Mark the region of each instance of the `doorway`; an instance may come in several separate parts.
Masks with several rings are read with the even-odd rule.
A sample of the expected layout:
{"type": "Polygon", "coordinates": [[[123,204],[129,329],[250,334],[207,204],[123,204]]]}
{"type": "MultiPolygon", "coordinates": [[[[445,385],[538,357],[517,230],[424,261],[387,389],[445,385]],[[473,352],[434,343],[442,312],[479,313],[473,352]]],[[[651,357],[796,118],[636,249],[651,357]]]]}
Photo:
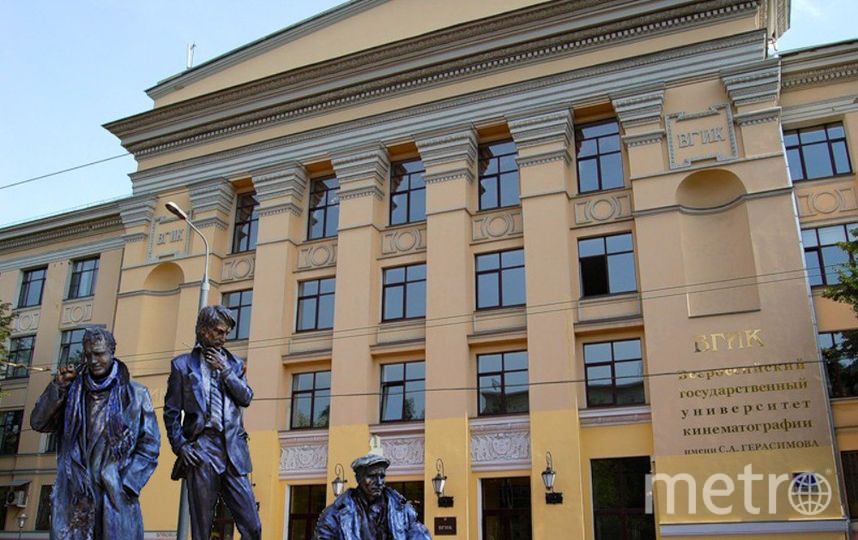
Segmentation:
{"type": "Polygon", "coordinates": [[[532,536],[531,517],[531,498],[530,479],[526,477],[482,479],[482,540],[531,540],[532,536]]]}

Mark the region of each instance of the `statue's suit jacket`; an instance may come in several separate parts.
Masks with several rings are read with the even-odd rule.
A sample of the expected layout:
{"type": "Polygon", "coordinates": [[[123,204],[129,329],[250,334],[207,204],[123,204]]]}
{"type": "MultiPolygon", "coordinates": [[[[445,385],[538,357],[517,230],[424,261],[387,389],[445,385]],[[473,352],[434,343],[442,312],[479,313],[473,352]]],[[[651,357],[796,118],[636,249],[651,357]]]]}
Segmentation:
{"type": "MultiPolygon", "coordinates": [[[[167,435],[173,452],[178,456],[183,445],[196,440],[205,428],[207,410],[206,393],[203,387],[202,367],[201,349],[197,346],[192,352],[178,356],[172,360],[163,413],[167,435]],[[180,418],[184,410],[184,420],[180,418]]],[[[224,390],[224,433],[226,444],[226,451],[230,462],[240,476],[250,473],[252,469],[247,440],[247,434],[244,428],[241,408],[249,406],[253,396],[253,390],[248,386],[244,373],[244,366],[241,360],[222,348],[225,355],[225,368],[221,374],[224,390]]],[[[185,476],[178,459],[173,470],[174,480],[185,476]]]]}

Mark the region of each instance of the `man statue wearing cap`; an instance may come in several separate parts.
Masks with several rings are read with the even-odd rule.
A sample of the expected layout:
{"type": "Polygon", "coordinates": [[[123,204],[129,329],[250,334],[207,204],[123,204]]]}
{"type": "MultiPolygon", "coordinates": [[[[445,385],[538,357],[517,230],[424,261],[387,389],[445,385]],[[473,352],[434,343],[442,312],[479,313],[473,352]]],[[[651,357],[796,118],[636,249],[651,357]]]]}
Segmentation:
{"type": "Polygon", "coordinates": [[[402,495],[385,485],[386,470],[391,462],[382,455],[370,453],[353,461],[351,465],[355,473],[358,487],[349,489],[342,494],[329,506],[320,515],[314,534],[314,540],[430,540],[431,538],[425,526],[418,521],[415,509],[402,495]]]}

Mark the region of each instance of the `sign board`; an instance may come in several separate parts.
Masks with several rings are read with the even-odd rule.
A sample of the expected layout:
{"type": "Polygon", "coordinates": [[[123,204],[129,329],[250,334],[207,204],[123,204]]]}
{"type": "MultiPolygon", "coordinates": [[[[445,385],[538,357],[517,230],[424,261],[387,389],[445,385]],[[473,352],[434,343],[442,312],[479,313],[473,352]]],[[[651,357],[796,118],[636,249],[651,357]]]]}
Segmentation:
{"type": "Polygon", "coordinates": [[[738,159],[738,151],[731,109],[727,103],[709,107],[706,111],[689,113],[685,112],[672,113],[665,115],[670,163],[670,169],[679,169],[692,166],[694,162],[713,159],[719,162],[738,159]]]}
{"type": "Polygon", "coordinates": [[[457,528],[456,517],[434,517],[434,534],[437,536],[444,536],[446,535],[453,536],[457,534],[457,528]]]}

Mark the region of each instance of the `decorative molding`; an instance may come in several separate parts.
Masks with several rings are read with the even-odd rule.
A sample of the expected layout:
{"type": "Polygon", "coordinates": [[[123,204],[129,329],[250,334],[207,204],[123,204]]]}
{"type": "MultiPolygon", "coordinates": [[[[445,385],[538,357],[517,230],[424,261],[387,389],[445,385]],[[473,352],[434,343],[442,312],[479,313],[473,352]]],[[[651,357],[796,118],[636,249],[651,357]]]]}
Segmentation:
{"type": "Polygon", "coordinates": [[[327,478],[327,461],[328,439],[327,431],[314,431],[312,432],[288,432],[280,435],[281,454],[279,472],[280,479],[304,479],[327,478]]]}
{"type": "Polygon", "coordinates": [[[851,63],[801,72],[785,75],[782,84],[784,89],[790,89],[819,84],[831,84],[839,81],[843,79],[850,79],[858,77],[858,62],[851,63]]]}
{"type": "MultiPolygon", "coordinates": [[[[292,71],[165,107],[105,125],[109,130],[121,138],[124,146],[139,158],[244,132],[259,130],[278,123],[400,94],[461,79],[574,54],[584,50],[675,31],[737,16],[758,10],[757,1],[736,2],[728,0],[709,0],[611,22],[602,21],[589,27],[555,33],[551,36],[481,52],[462,58],[450,59],[392,75],[354,80],[340,88],[326,80],[328,91],[312,95],[305,89],[303,93],[288,92],[302,81],[308,84],[322,76],[320,72],[338,61],[355,62],[355,58],[348,57],[310,69],[292,71]],[[147,131],[179,117],[184,121],[177,131],[147,138],[147,131]],[[238,103],[247,104],[263,98],[266,106],[238,115],[224,105],[238,103]],[[203,112],[224,109],[219,118],[207,124],[194,123],[193,115],[201,118],[203,112]]],[[[394,55],[392,46],[383,47],[382,57],[401,58],[406,46],[419,54],[419,41],[437,40],[437,33],[404,43],[397,43],[394,55]]],[[[567,1],[545,7],[552,16],[568,16],[570,7],[567,1]]],[[[498,23],[490,19],[469,24],[480,35],[485,35],[486,29],[498,23]]],[[[379,50],[374,50],[365,55],[370,65],[379,63],[379,50]]],[[[460,24],[453,30],[445,30],[441,34],[467,35],[460,24]]],[[[358,70],[358,66],[350,65],[346,71],[358,70]]],[[[546,13],[537,22],[544,24],[546,13]]],[[[505,36],[510,36],[507,22],[505,36]]],[[[339,75],[334,70],[327,77],[339,75]]]]}
{"type": "Polygon", "coordinates": [[[261,172],[253,175],[252,177],[257,199],[260,203],[261,211],[266,207],[266,202],[283,197],[290,197],[298,201],[302,201],[308,182],[308,178],[305,168],[298,163],[291,163],[276,170],[261,172]]]}
{"type": "Polygon", "coordinates": [[[298,250],[297,266],[297,270],[301,271],[336,266],[337,258],[337,240],[321,243],[312,243],[308,245],[300,246],[298,250]]]}
{"type": "Polygon", "coordinates": [[[13,237],[0,241],[0,252],[29,248],[49,243],[57,242],[72,238],[79,238],[90,235],[97,234],[123,226],[119,215],[112,215],[95,220],[70,224],[60,228],[13,237]]]}
{"type": "Polygon", "coordinates": [[[61,327],[75,326],[92,320],[93,300],[85,300],[87,301],[67,302],[63,302],[60,324],[61,327]]]}
{"type": "Polygon", "coordinates": [[[233,256],[223,261],[221,281],[223,282],[236,281],[253,278],[255,273],[255,254],[233,256]]]}
{"type": "Polygon", "coordinates": [[[821,217],[827,217],[833,214],[847,212],[851,213],[858,209],[858,198],[853,187],[849,186],[839,186],[835,185],[807,192],[796,190],[795,196],[800,218],[821,217]]]}
{"type": "Polygon", "coordinates": [[[235,191],[231,183],[222,177],[194,183],[189,186],[189,196],[192,210],[194,214],[212,211],[218,211],[229,216],[233,209],[233,203],[235,199],[235,191]]]}
{"type": "Polygon", "coordinates": [[[351,200],[366,197],[374,197],[379,200],[384,200],[384,192],[377,186],[365,186],[358,188],[353,188],[348,191],[339,191],[337,197],[340,201],[345,200],[351,200]]]}
{"type": "Polygon", "coordinates": [[[850,95],[843,96],[821,101],[814,102],[788,107],[783,107],[781,115],[781,121],[784,127],[788,129],[793,125],[805,122],[818,121],[826,121],[830,119],[837,119],[848,113],[858,112],[858,93],[850,95]]]}
{"type": "Polygon", "coordinates": [[[649,406],[637,406],[633,407],[579,409],[578,413],[581,427],[648,423],[651,422],[651,411],[649,406]]]}
{"type": "Polygon", "coordinates": [[[58,261],[66,261],[118,249],[124,248],[125,242],[121,236],[98,241],[67,248],[9,259],[0,261],[0,272],[44,265],[58,261]]]}
{"type": "Polygon", "coordinates": [[[732,115],[732,108],[726,104],[710,106],[706,111],[689,113],[685,112],[669,113],[666,117],[666,126],[670,169],[680,169],[690,167],[694,162],[713,159],[718,162],[731,161],[738,158],[738,146],[735,134],[734,123],[732,115]],[[714,150],[684,158],[681,162],[677,160],[678,150],[674,141],[674,134],[677,122],[689,121],[721,115],[723,113],[725,117],[722,127],[727,130],[727,141],[729,145],[729,154],[714,150]]]}
{"type": "Polygon", "coordinates": [[[627,191],[611,194],[600,194],[581,199],[575,200],[573,205],[574,219],[575,224],[581,226],[620,220],[631,217],[633,212],[631,194],[627,191]]]}
{"type": "Polygon", "coordinates": [[[153,196],[141,196],[139,197],[133,197],[120,202],[119,205],[121,220],[126,230],[138,226],[143,226],[148,227],[152,219],[157,202],[157,198],[153,196]]]}
{"type": "Polygon", "coordinates": [[[729,97],[735,107],[761,102],[769,101],[776,102],[780,89],[780,59],[772,58],[753,64],[726,69],[721,71],[721,78],[726,88],[729,97]]]}
{"type": "Polygon", "coordinates": [[[388,470],[388,475],[396,474],[400,475],[413,474],[423,475],[424,469],[424,435],[422,422],[416,424],[412,423],[396,424],[382,424],[370,427],[371,434],[379,435],[384,456],[391,460],[391,464],[388,470]]]}
{"type": "Polygon", "coordinates": [[[377,145],[367,149],[361,149],[350,152],[345,152],[334,156],[331,161],[340,185],[341,192],[348,189],[347,185],[361,180],[372,179],[379,187],[383,187],[390,174],[390,161],[386,150],[383,146],[377,145]]]}
{"type": "Polygon", "coordinates": [[[503,238],[516,237],[523,235],[523,225],[522,212],[520,207],[512,210],[490,213],[492,214],[480,214],[472,218],[472,241],[477,242],[482,242],[495,240],[503,238]]]}
{"type": "Polygon", "coordinates": [[[628,135],[622,137],[623,142],[629,147],[636,147],[651,144],[659,144],[665,139],[666,133],[664,129],[659,129],[653,131],[628,135]]]}
{"type": "Polygon", "coordinates": [[[531,114],[526,116],[513,117],[508,119],[508,126],[516,145],[519,150],[551,144],[560,144],[563,149],[569,150],[573,139],[572,127],[573,123],[571,109],[566,106],[559,110],[546,113],[531,114]]]}
{"type": "Polygon", "coordinates": [[[302,208],[296,204],[289,202],[291,203],[286,203],[268,206],[259,210],[258,211],[258,215],[262,217],[284,213],[288,212],[299,217],[302,215],[302,208]]]}
{"type": "Polygon", "coordinates": [[[471,420],[470,431],[470,443],[471,467],[473,471],[507,470],[513,468],[531,468],[529,421],[527,416],[515,417],[471,420]]]}
{"type": "Polygon", "coordinates": [[[13,319],[12,332],[14,334],[27,334],[34,333],[39,329],[40,315],[40,307],[33,308],[27,308],[15,310],[15,318],[13,319]]]}
{"type": "Polygon", "coordinates": [[[515,160],[519,168],[524,168],[532,166],[540,165],[556,161],[562,161],[568,165],[572,162],[572,156],[568,147],[563,150],[559,150],[552,152],[547,152],[524,157],[519,157],[515,160]]]}
{"type": "Polygon", "coordinates": [[[477,156],[477,134],[471,127],[462,130],[438,136],[431,136],[426,138],[418,137],[416,143],[426,171],[424,175],[424,183],[429,184],[461,178],[465,178],[469,182],[473,182],[476,173],[475,169],[477,156]]]}
{"type": "Polygon", "coordinates": [[[770,122],[775,122],[780,120],[781,114],[781,107],[772,107],[765,109],[739,113],[734,116],[735,123],[740,126],[755,125],[770,122]]]}
{"type": "Polygon", "coordinates": [[[664,88],[644,89],[611,97],[613,106],[619,120],[625,129],[653,123],[660,124],[664,106],[664,88]]]}
{"type": "Polygon", "coordinates": [[[711,41],[522,82],[449,99],[399,110],[311,131],[265,141],[149,169],[131,175],[136,193],[158,192],[183,186],[192,181],[217,174],[226,176],[241,174],[249,168],[273,166],[286,160],[298,161],[310,159],[347,144],[368,144],[378,139],[378,133],[383,132],[387,138],[412,137],[414,133],[437,131],[465,118],[473,122],[489,121],[526,107],[547,107],[601,96],[621,84],[640,86],[714,73],[726,67],[757,60],[765,44],[765,31],[755,31],[711,41]]]}
{"type": "Polygon", "coordinates": [[[382,256],[401,255],[401,254],[421,252],[426,250],[426,226],[424,224],[419,226],[406,228],[399,228],[383,232],[382,237],[382,256]]]}

